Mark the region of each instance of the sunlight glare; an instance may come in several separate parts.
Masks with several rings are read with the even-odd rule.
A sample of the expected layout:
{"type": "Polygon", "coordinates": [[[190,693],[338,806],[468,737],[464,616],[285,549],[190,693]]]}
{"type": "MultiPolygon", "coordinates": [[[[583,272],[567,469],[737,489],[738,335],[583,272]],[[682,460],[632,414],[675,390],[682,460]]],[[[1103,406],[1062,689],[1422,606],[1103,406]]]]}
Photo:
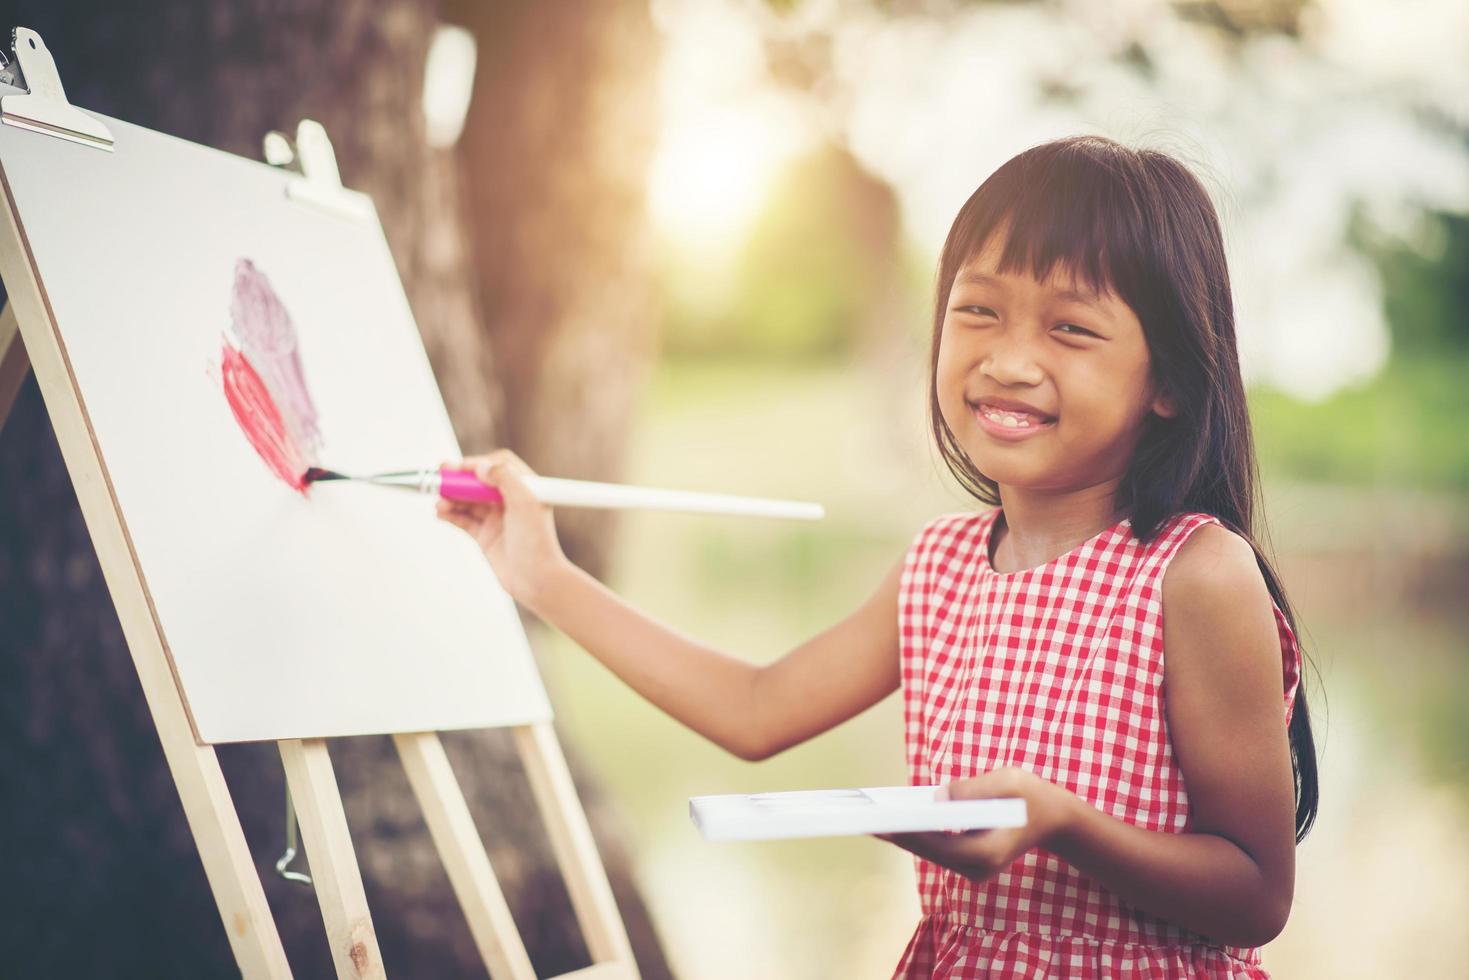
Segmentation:
{"type": "Polygon", "coordinates": [[[777,94],[765,93],[694,113],[673,115],[665,124],[650,172],[650,209],[659,232],[675,244],[707,253],[728,254],[742,242],[767,195],[773,179],[781,166],[810,144],[811,137],[794,106],[777,94]]]}

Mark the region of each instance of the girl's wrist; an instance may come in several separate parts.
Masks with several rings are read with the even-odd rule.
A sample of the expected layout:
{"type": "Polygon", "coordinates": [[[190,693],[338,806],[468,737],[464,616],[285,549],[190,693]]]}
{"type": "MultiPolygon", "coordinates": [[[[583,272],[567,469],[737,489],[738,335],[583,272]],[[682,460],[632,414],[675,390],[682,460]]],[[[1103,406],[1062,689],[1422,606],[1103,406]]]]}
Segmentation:
{"type": "Polygon", "coordinates": [[[1043,846],[1055,853],[1067,846],[1082,816],[1079,808],[1089,806],[1083,800],[1063,787],[1052,783],[1051,801],[1043,818],[1047,826],[1044,832],[1043,846]]]}
{"type": "Polygon", "coordinates": [[[543,571],[531,580],[520,599],[521,603],[540,618],[548,622],[553,622],[554,611],[550,608],[556,596],[564,591],[568,579],[579,570],[561,553],[552,561],[546,564],[543,571]]]}

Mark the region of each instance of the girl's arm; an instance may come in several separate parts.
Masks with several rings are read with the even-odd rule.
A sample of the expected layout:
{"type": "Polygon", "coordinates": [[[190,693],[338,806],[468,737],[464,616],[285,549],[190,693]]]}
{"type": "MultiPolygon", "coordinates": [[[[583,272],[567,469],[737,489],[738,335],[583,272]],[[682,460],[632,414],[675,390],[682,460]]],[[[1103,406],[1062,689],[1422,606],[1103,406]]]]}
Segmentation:
{"type": "Polygon", "coordinates": [[[756,665],[706,646],[644,615],[564,557],[557,542],[550,509],[535,499],[520,477],[531,471],[514,455],[503,451],[465,462],[485,482],[500,489],[506,501],[502,506],[440,502],[438,515],[474,535],[510,595],[579,644],[628,685],[671,716],[740,758],[759,761],[812,737],[870,707],[900,686],[896,596],[902,563],[896,565],[870,597],[849,616],[767,666],[756,665]]]}
{"type": "Polygon", "coordinates": [[[1269,593],[1252,548],[1243,538],[1217,525],[1203,525],[1191,535],[1170,564],[1163,583],[1166,717],[1175,756],[1184,776],[1191,807],[1190,832],[1183,834],[1151,832],[1120,821],[1075,798],[1072,818],[1051,845],[1054,852],[1128,902],[1223,943],[1251,947],[1270,941],[1283,929],[1292,903],[1295,853],[1293,780],[1283,697],[1281,647],[1269,593]]]}
{"type": "Polygon", "coordinates": [[[1227,945],[1253,947],[1269,941],[1283,929],[1292,899],[1294,876],[1294,794],[1283,698],[1281,649],[1267,587],[1247,541],[1220,527],[1205,524],[1193,533],[1170,564],[1164,580],[1165,708],[1171,741],[1189,793],[1192,818],[1189,833],[1154,832],[1120,820],[1027,770],[1006,767],[946,786],[950,799],[1022,796],[1027,800],[1031,821],[1023,828],[965,833],[879,835],[927,859],[979,880],[1001,873],[1030,848],[1045,847],[1134,906],[1227,945]]]}
{"type": "Polygon", "coordinates": [[[567,561],[547,580],[545,590],[527,605],[567,635],[646,699],[679,721],[744,760],[760,761],[821,733],[876,703],[899,686],[896,616],[897,566],[856,612],[766,666],[758,666],[706,646],[641,613],[586,572],[567,561]]]}

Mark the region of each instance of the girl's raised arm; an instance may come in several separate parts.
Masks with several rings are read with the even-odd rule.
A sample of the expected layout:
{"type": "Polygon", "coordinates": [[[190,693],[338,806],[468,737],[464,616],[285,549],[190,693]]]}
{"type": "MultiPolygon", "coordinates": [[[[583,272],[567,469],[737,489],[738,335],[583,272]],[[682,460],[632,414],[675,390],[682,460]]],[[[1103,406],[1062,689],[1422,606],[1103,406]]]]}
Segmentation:
{"type": "Polygon", "coordinates": [[[521,478],[531,470],[508,450],[464,462],[483,481],[502,490],[504,506],[440,501],[438,515],[475,536],[502,584],[513,597],[583,647],[632,688],[674,718],[744,760],[762,760],[825,731],[876,703],[900,686],[897,596],[901,563],[896,564],[876,590],[851,615],[764,667],[723,653],[646,616],[565,558],[557,541],[550,509],[535,499],[521,478]]]}
{"type": "Polygon", "coordinates": [[[674,718],[744,760],[760,761],[821,733],[864,710],[898,688],[899,682],[896,591],[897,568],[854,613],[769,665],[760,666],[715,650],[641,613],[580,568],[567,561],[529,608],[564,632],[640,694],[674,718]]]}

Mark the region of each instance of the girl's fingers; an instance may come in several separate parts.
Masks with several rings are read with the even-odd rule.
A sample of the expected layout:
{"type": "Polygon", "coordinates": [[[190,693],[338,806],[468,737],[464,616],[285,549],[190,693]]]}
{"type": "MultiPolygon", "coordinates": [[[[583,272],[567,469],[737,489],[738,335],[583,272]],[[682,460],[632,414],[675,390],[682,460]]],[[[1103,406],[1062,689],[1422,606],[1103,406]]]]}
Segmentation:
{"type": "Polygon", "coordinates": [[[435,513],[436,517],[474,534],[485,522],[490,508],[466,506],[459,502],[440,499],[436,502],[435,513]]]}
{"type": "Polygon", "coordinates": [[[913,833],[893,833],[874,835],[900,848],[927,858],[922,843],[916,839],[917,835],[913,833]]]}
{"type": "Polygon", "coordinates": [[[436,503],[436,512],[442,513],[447,510],[475,520],[482,520],[503,510],[501,504],[440,498],[436,503]]]}
{"type": "Polygon", "coordinates": [[[466,531],[473,532],[473,523],[462,515],[451,512],[441,512],[437,516],[442,520],[466,531]]]}

